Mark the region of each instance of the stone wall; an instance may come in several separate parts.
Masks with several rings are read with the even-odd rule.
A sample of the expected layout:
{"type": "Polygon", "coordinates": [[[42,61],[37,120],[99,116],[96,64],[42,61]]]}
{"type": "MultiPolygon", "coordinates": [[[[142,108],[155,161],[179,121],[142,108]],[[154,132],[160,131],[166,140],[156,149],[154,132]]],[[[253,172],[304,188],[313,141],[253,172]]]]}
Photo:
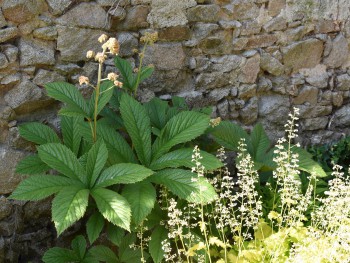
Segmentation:
{"type": "MultiPolygon", "coordinates": [[[[121,43],[121,56],[137,64],[137,57],[132,50],[141,47],[140,38],[146,31],[159,31],[159,41],[146,51],[145,62],[155,64],[155,74],[141,86],[140,98],[144,101],[156,95],[168,100],[173,94],[183,96],[194,106],[214,106],[213,116],[217,115],[238,122],[248,129],[257,122],[262,122],[273,140],[283,135],[283,126],[290,110],[296,105],[301,110],[301,143],[306,144],[318,144],[336,140],[345,134],[350,134],[350,105],[349,101],[350,79],[349,39],[350,35],[349,0],[126,0],[0,0],[0,209],[0,262],[37,262],[46,248],[55,243],[55,233],[50,222],[49,199],[38,203],[13,201],[6,199],[22,178],[14,172],[16,163],[34,148],[19,137],[17,126],[23,122],[36,120],[58,127],[56,113],[59,105],[46,96],[43,85],[50,81],[65,80],[75,84],[80,75],[85,75],[93,79],[97,69],[97,63],[86,61],[85,52],[90,49],[99,49],[98,36],[104,33],[117,37],[121,43]]],[[[107,62],[106,73],[114,70],[112,61],[107,62]]]]}

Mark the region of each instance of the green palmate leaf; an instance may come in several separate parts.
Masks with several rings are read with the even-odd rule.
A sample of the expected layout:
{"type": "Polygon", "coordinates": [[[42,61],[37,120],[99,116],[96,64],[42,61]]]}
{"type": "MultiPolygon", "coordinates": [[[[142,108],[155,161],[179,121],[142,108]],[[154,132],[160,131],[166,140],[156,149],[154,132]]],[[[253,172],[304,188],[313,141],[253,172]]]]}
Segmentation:
{"type": "Polygon", "coordinates": [[[138,183],[125,186],[121,195],[124,196],[130,205],[132,214],[132,219],[135,224],[138,225],[149,215],[153,208],[156,201],[156,191],[152,184],[148,182],[142,182],[138,183]]]}
{"type": "Polygon", "coordinates": [[[71,106],[65,106],[59,110],[58,114],[62,116],[72,117],[81,118],[87,118],[85,113],[81,113],[81,111],[79,111],[75,108],[71,106]]]}
{"type": "Polygon", "coordinates": [[[187,106],[185,98],[177,96],[173,96],[172,99],[172,103],[173,107],[183,110],[188,110],[188,106],[187,106]]]}
{"type": "Polygon", "coordinates": [[[82,235],[78,235],[80,236],[75,237],[71,244],[71,246],[74,252],[78,255],[80,259],[84,259],[85,254],[86,252],[86,248],[87,244],[85,239],[82,235]]]}
{"type": "Polygon", "coordinates": [[[168,238],[168,231],[162,226],[158,226],[153,232],[151,236],[151,240],[149,242],[149,251],[151,255],[153,260],[155,263],[159,263],[163,260],[164,256],[164,251],[162,248],[162,242],[168,238]]]}
{"type": "Polygon", "coordinates": [[[51,128],[46,125],[39,123],[25,123],[27,124],[20,125],[19,128],[19,132],[21,136],[27,140],[35,143],[41,145],[41,144],[52,143],[60,143],[60,140],[57,135],[51,128]]]}
{"type": "Polygon", "coordinates": [[[91,248],[89,251],[96,259],[96,260],[108,263],[119,263],[118,257],[117,257],[111,249],[105,246],[99,245],[91,248]]]}
{"type": "MultiPolygon", "coordinates": [[[[194,166],[194,163],[190,160],[192,160],[193,150],[188,148],[189,149],[181,149],[170,152],[162,156],[151,164],[150,168],[154,170],[158,170],[166,168],[186,167],[190,168],[194,166]]],[[[205,167],[206,170],[215,170],[223,165],[216,157],[204,151],[201,151],[202,160],[200,160],[201,164],[205,167]]]]}
{"type": "Polygon", "coordinates": [[[23,174],[27,174],[29,175],[42,173],[47,171],[51,169],[50,167],[41,160],[37,154],[35,154],[26,157],[19,162],[16,167],[16,173],[23,174]]]}
{"type": "MultiPolygon", "coordinates": [[[[98,115],[101,111],[107,104],[110,100],[113,94],[113,82],[108,80],[109,81],[103,81],[100,86],[100,95],[98,99],[98,102],[97,113],[98,115]]],[[[94,112],[95,102],[95,90],[91,96],[90,105],[90,112],[94,112]]]]}
{"type": "Polygon", "coordinates": [[[239,126],[236,124],[227,121],[223,121],[219,125],[214,128],[213,128],[211,133],[213,136],[216,142],[228,149],[231,150],[237,151],[240,139],[243,138],[247,142],[249,141],[249,137],[247,133],[239,126]]]}
{"type": "Polygon", "coordinates": [[[107,160],[108,156],[108,152],[103,140],[98,140],[93,146],[88,153],[86,168],[88,178],[89,186],[92,187],[95,183],[107,160]]]}
{"type": "Polygon", "coordinates": [[[88,203],[89,191],[90,190],[75,186],[69,186],[71,187],[66,187],[59,192],[54,199],[52,205],[52,218],[55,224],[56,229],[58,236],[66,229],[78,220],[84,216],[88,203]]]}
{"type": "Polygon", "coordinates": [[[71,111],[78,113],[85,117],[90,117],[90,112],[88,106],[86,102],[81,94],[75,86],[68,83],[62,82],[55,82],[47,84],[46,83],[45,87],[49,96],[53,98],[62,102],[66,103],[71,111]]]}
{"type": "Polygon", "coordinates": [[[82,122],[81,118],[77,117],[73,117],[61,116],[61,126],[64,144],[69,148],[71,149],[73,153],[77,156],[79,149],[81,141],[81,136],[79,128],[80,127],[79,122],[82,122]]]}
{"type": "Polygon", "coordinates": [[[102,215],[101,214],[96,212],[91,216],[87,222],[86,226],[86,230],[89,240],[90,244],[94,243],[97,238],[98,238],[104,226],[104,219],[102,215]]]}
{"type": "Polygon", "coordinates": [[[164,185],[172,192],[176,195],[191,202],[198,203],[208,203],[214,200],[217,196],[214,188],[205,179],[201,178],[197,178],[196,174],[191,172],[191,171],[179,169],[165,169],[156,173],[150,177],[150,181],[155,183],[164,185]]]}
{"type": "Polygon", "coordinates": [[[136,249],[130,248],[130,245],[135,244],[136,240],[135,234],[131,233],[133,234],[128,234],[125,236],[124,237],[119,247],[119,251],[118,249],[119,254],[119,258],[121,262],[126,263],[141,263],[141,252],[139,248],[136,249]]]}
{"type": "Polygon", "coordinates": [[[99,177],[94,187],[105,187],[116,184],[130,184],[142,181],[146,178],[153,174],[153,171],[143,166],[136,164],[127,163],[125,164],[117,164],[105,169],[99,177]]]}
{"type": "Polygon", "coordinates": [[[121,243],[125,233],[125,230],[121,228],[110,223],[108,223],[107,226],[107,236],[110,241],[115,245],[118,246],[120,246],[121,243]]]}
{"type": "Polygon", "coordinates": [[[33,175],[22,181],[10,197],[11,198],[19,200],[38,200],[43,199],[62,190],[63,188],[74,185],[77,186],[82,186],[81,182],[65,177],[61,176],[45,175],[33,175]]]}
{"type": "Polygon", "coordinates": [[[134,81],[133,70],[130,64],[127,60],[123,59],[119,56],[116,56],[114,60],[115,64],[115,65],[119,71],[122,77],[121,81],[123,82],[123,88],[125,88],[129,90],[132,90],[134,81]]]}
{"type": "Polygon", "coordinates": [[[38,147],[38,153],[41,160],[54,169],[68,177],[74,179],[78,179],[87,184],[87,178],[85,172],[83,168],[74,154],[69,148],[61,144],[55,143],[50,143],[48,144],[42,145],[38,147]]]}
{"type": "Polygon", "coordinates": [[[131,148],[124,138],[120,134],[110,127],[106,125],[98,125],[97,132],[98,137],[103,139],[107,147],[109,154],[109,164],[124,163],[137,163],[136,158],[131,148]]]}
{"type": "Polygon", "coordinates": [[[208,128],[209,122],[209,116],[201,113],[189,111],[185,111],[176,115],[170,119],[162,130],[159,138],[157,138],[152,148],[153,154],[153,161],[156,160],[165,153],[169,151],[172,147],[178,144],[189,141],[201,135],[208,128]]]}
{"type": "Polygon", "coordinates": [[[248,151],[251,153],[254,160],[261,159],[265,156],[270,147],[270,141],[262,125],[261,124],[257,124],[253,129],[252,133],[251,134],[251,141],[252,151],[248,151]]]}
{"type": "Polygon", "coordinates": [[[78,262],[81,260],[80,259],[72,250],[56,247],[54,247],[45,252],[45,253],[42,259],[45,263],[61,263],[74,262],[78,262]]]}
{"type": "Polygon", "coordinates": [[[160,99],[155,97],[150,101],[144,104],[144,108],[145,107],[149,117],[150,117],[151,123],[153,127],[151,128],[155,127],[160,130],[165,126],[167,120],[166,118],[166,114],[169,107],[167,102],[163,101],[160,99]]]}
{"type": "Polygon", "coordinates": [[[130,96],[125,93],[121,96],[120,109],[121,115],[124,122],[125,127],[131,139],[139,159],[141,163],[147,166],[150,164],[151,158],[151,130],[150,119],[147,114],[145,108],[138,102],[130,96]]]}
{"type": "Polygon", "coordinates": [[[127,202],[125,198],[113,191],[107,189],[100,188],[94,189],[91,193],[96,202],[98,208],[102,215],[110,222],[120,227],[129,231],[130,229],[131,211],[129,203],[127,202]]]}
{"type": "Polygon", "coordinates": [[[146,79],[150,77],[153,73],[154,71],[154,67],[152,66],[146,66],[148,67],[144,67],[141,72],[140,77],[139,83],[140,82],[141,82],[146,79]]]}

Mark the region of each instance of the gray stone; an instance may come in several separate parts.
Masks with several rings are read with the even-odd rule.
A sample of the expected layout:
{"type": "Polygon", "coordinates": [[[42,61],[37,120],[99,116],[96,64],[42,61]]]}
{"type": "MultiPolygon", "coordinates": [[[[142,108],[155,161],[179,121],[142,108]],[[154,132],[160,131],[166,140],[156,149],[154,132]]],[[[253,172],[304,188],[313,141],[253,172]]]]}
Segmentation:
{"type": "Polygon", "coordinates": [[[296,105],[305,103],[306,102],[310,103],[312,105],[316,105],[318,97],[318,88],[309,86],[304,86],[300,91],[298,96],[293,99],[293,104],[297,104],[296,105]]]}
{"type": "Polygon", "coordinates": [[[93,3],[81,3],[76,6],[65,14],[56,20],[58,24],[66,26],[71,26],[84,27],[101,29],[106,27],[108,23],[107,22],[107,14],[104,9],[97,4],[93,3]]]}
{"type": "Polygon", "coordinates": [[[18,74],[12,74],[8,75],[1,79],[0,83],[1,85],[5,85],[8,88],[12,87],[20,82],[21,78],[21,74],[17,73],[18,74]]]}
{"type": "Polygon", "coordinates": [[[251,85],[247,84],[243,84],[238,87],[238,98],[241,99],[246,100],[252,97],[256,96],[257,89],[257,85],[255,84],[251,85]]]}
{"type": "Polygon", "coordinates": [[[17,37],[19,33],[19,31],[17,27],[7,27],[9,28],[0,29],[0,43],[2,43],[9,40],[17,37]]]}
{"type": "Polygon", "coordinates": [[[12,109],[16,109],[22,106],[26,106],[26,104],[33,103],[35,103],[40,100],[43,96],[43,91],[37,86],[31,82],[29,81],[25,81],[23,82],[22,82],[13,89],[12,89],[8,92],[6,94],[4,98],[6,102],[12,109]]]}
{"type": "Polygon", "coordinates": [[[2,9],[4,17],[8,20],[17,23],[23,23],[30,20],[40,13],[44,12],[46,8],[46,4],[44,0],[30,0],[32,1],[24,0],[3,0],[2,9]]]}
{"type": "Polygon", "coordinates": [[[212,62],[211,67],[210,65],[209,70],[213,71],[228,72],[229,72],[238,68],[239,67],[240,67],[244,60],[242,57],[235,55],[224,55],[226,56],[218,57],[214,57],[210,59],[210,62],[212,62]]]}
{"type": "Polygon", "coordinates": [[[243,83],[255,83],[259,72],[260,70],[260,55],[258,54],[246,60],[246,62],[241,68],[241,73],[239,76],[239,81],[243,83]]]}
{"type": "Polygon", "coordinates": [[[261,56],[261,58],[260,65],[262,69],[273,75],[278,76],[284,73],[284,66],[280,63],[281,62],[269,54],[264,52],[261,56]]]}
{"type": "Polygon", "coordinates": [[[2,12],[0,8],[0,28],[2,28],[6,26],[7,24],[5,17],[4,17],[2,12]]]}
{"type": "Polygon", "coordinates": [[[261,34],[263,35],[258,35],[252,36],[248,38],[241,38],[242,40],[246,39],[246,45],[243,47],[246,49],[260,48],[272,46],[277,40],[277,39],[276,35],[272,34],[261,34]]]}
{"type": "Polygon", "coordinates": [[[118,6],[115,8],[111,9],[108,11],[108,15],[110,15],[112,19],[113,20],[117,20],[118,22],[124,20],[126,17],[127,13],[125,8],[118,6]]]}
{"type": "Polygon", "coordinates": [[[134,55],[134,54],[133,50],[138,48],[138,41],[136,37],[135,37],[130,33],[123,32],[123,33],[118,34],[118,40],[120,44],[120,50],[119,55],[123,57],[126,56],[130,56],[134,55]]]}
{"type": "Polygon", "coordinates": [[[263,27],[266,32],[270,32],[274,31],[283,30],[287,28],[287,23],[286,19],[282,16],[279,16],[272,19],[263,26],[263,27]]]}
{"type": "Polygon", "coordinates": [[[82,69],[77,65],[72,63],[68,63],[66,64],[56,64],[55,66],[55,70],[61,74],[66,76],[67,75],[75,74],[76,73],[80,71],[82,69]]]}
{"type": "Polygon", "coordinates": [[[300,112],[300,118],[304,119],[305,118],[313,118],[317,117],[328,116],[332,111],[332,106],[328,106],[316,105],[317,106],[311,105],[298,105],[297,108],[299,108],[300,112]]]}
{"type": "Polygon", "coordinates": [[[241,122],[245,125],[250,125],[256,122],[256,121],[258,117],[258,98],[256,97],[254,97],[250,99],[246,104],[240,111],[240,118],[241,122]]]}
{"type": "Polygon", "coordinates": [[[332,104],[337,107],[343,106],[342,105],[344,100],[343,95],[343,93],[341,92],[332,92],[332,104]]]}
{"type": "Polygon", "coordinates": [[[267,78],[262,76],[262,77],[259,78],[258,83],[257,93],[259,94],[263,94],[271,90],[272,88],[272,84],[271,80],[267,78]]]}
{"type": "Polygon", "coordinates": [[[287,68],[294,73],[298,71],[299,69],[304,68],[310,68],[314,67],[320,63],[323,50],[323,45],[322,41],[315,39],[309,39],[304,41],[298,42],[286,47],[282,48],[284,64],[287,68]]]}
{"type": "Polygon", "coordinates": [[[34,30],[33,32],[33,36],[37,38],[39,38],[45,40],[56,40],[57,36],[57,30],[56,26],[50,26],[46,27],[40,28],[34,30]]]}
{"type": "Polygon", "coordinates": [[[344,34],[340,34],[333,40],[332,44],[332,48],[328,56],[324,59],[323,63],[329,67],[334,68],[340,67],[341,66],[347,61],[349,52],[349,48],[347,39],[342,35],[344,34]]]}
{"type": "Polygon", "coordinates": [[[212,4],[210,5],[199,5],[192,7],[187,10],[187,17],[188,21],[193,22],[217,22],[219,19],[220,6],[212,4]]]}
{"type": "Polygon", "coordinates": [[[256,34],[260,33],[261,29],[261,25],[255,20],[251,21],[246,21],[242,22],[242,25],[240,29],[240,35],[243,36],[247,36],[256,34]]]}
{"type": "Polygon", "coordinates": [[[268,126],[265,127],[270,127],[270,125],[280,125],[284,125],[286,121],[286,115],[287,117],[290,111],[290,103],[289,98],[281,95],[267,95],[269,96],[264,96],[260,97],[258,104],[259,104],[259,117],[262,117],[268,125],[268,126]]]}
{"type": "Polygon", "coordinates": [[[150,4],[152,1],[153,0],[131,0],[131,5],[150,4]]]}
{"type": "Polygon", "coordinates": [[[6,68],[7,67],[9,63],[7,57],[4,55],[6,54],[0,53],[0,69],[6,68]]]}
{"type": "Polygon", "coordinates": [[[330,120],[331,124],[330,127],[342,128],[346,128],[349,127],[350,123],[350,105],[345,105],[336,111],[332,117],[331,122],[330,120]]]}
{"type": "Polygon", "coordinates": [[[172,41],[180,41],[187,40],[189,39],[191,35],[191,31],[189,27],[187,26],[174,26],[176,27],[171,27],[160,29],[158,32],[158,40],[161,41],[171,42],[172,41]]]}
{"type": "Polygon", "coordinates": [[[225,100],[217,104],[217,108],[218,114],[221,118],[228,118],[229,116],[229,104],[227,100],[225,100]]]}
{"type": "Polygon", "coordinates": [[[47,2],[51,10],[51,13],[54,15],[60,15],[66,11],[73,3],[75,1],[71,0],[47,0],[47,2]]]}
{"type": "Polygon", "coordinates": [[[186,59],[186,55],[183,50],[182,45],[178,43],[167,43],[163,44],[155,44],[152,46],[148,46],[145,53],[144,62],[146,64],[153,64],[157,69],[162,70],[169,70],[178,69],[176,70],[182,69],[185,65],[186,59]]]}
{"type": "Polygon", "coordinates": [[[211,89],[220,88],[224,87],[230,84],[230,76],[228,73],[218,72],[212,72],[210,73],[202,73],[198,75],[195,81],[196,82],[196,86],[198,89],[205,90],[211,89]]]}
{"type": "Polygon", "coordinates": [[[13,63],[17,61],[18,53],[19,51],[17,47],[12,45],[5,45],[7,46],[3,46],[4,51],[4,55],[5,54],[7,58],[10,63],[13,63]]]}
{"type": "Polygon", "coordinates": [[[41,41],[41,40],[25,38],[21,38],[18,45],[20,52],[20,62],[21,66],[38,65],[51,65],[55,64],[54,49],[54,44],[50,42],[41,41]]]}
{"type": "Polygon", "coordinates": [[[325,129],[328,123],[328,117],[320,117],[316,118],[313,118],[305,119],[301,121],[301,126],[303,130],[312,131],[317,130],[321,130],[325,129]]]}
{"type": "MultiPolygon", "coordinates": [[[[113,7],[117,5],[119,6],[123,6],[123,7],[129,4],[130,4],[130,0],[119,0],[121,1],[117,0],[97,0],[97,2],[100,6],[107,7],[113,6],[113,7]]],[[[144,3],[140,3],[138,4],[142,4],[144,3]]]]}
{"type": "Polygon", "coordinates": [[[350,76],[347,74],[344,74],[337,76],[337,86],[336,86],[339,90],[343,91],[347,91],[350,90],[350,76]]]}
{"type": "Polygon", "coordinates": [[[249,1],[235,1],[231,4],[227,5],[223,7],[227,14],[233,17],[232,18],[232,19],[237,20],[256,19],[259,15],[259,8],[256,4],[249,1]]]}
{"type": "Polygon", "coordinates": [[[196,23],[193,28],[193,35],[196,40],[201,40],[213,34],[213,32],[214,32],[219,29],[219,26],[217,24],[211,23],[196,23]]]}
{"type": "Polygon", "coordinates": [[[64,61],[69,61],[74,62],[78,61],[87,60],[86,55],[87,50],[93,50],[96,52],[100,52],[101,48],[101,44],[97,40],[101,34],[105,34],[105,32],[100,30],[76,28],[72,27],[59,26],[57,27],[58,31],[57,48],[61,53],[61,59],[64,61]]]}
{"type": "Polygon", "coordinates": [[[13,150],[8,148],[0,147],[0,186],[1,184],[0,190],[0,194],[8,194],[12,192],[21,180],[21,176],[16,174],[15,172],[15,168],[17,164],[25,155],[23,152],[13,150]]]}
{"type": "Polygon", "coordinates": [[[278,16],[276,15],[280,14],[281,10],[285,9],[286,5],[286,0],[270,0],[268,6],[268,14],[271,16],[278,16]]]}
{"type": "Polygon", "coordinates": [[[175,1],[161,0],[151,0],[151,11],[148,15],[147,20],[150,24],[152,28],[164,28],[174,26],[182,25],[186,25],[188,21],[187,19],[185,10],[196,5],[197,4],[195,0],[179,0],[175,1]]]}
{"type": "Polygon", "coordinates": [[[211,101],[219,101],[225,97],[227,97],[230,93],[230,89],[228,88],[224,89],[215,89],[209,92],[208,96],[211,101]]]}
{"type": "Polygon", "coordinates": [[[311,69],[300,70],[302,71],[300,72],[306,76],[306,83],[307,81],[310,85],[321,88],[326,88],[328,85],[328,81],[329,77],[327,72],[327,68],[325,65],[321,65],[321,64],[311,69]]]}
{"type": "Polygon", "coordinates": [[[220,27],[222,27],[224,29],[240,29],[242,26],[242,24],[238,21],[233,20],[233,21],[220,20],[218,23],[219,23],[220,27]]]}
{"type": "Polygon", "coordinates": [[[35,76],[32,82],[39,86],[43,86],[51,82],[60,81],[65,81],[65,77],[64,77],[56,72],[52,71],[45,70],[43,69],[39,69],[35,76]]]}
{"type": "Polygon", "coordinates": [[[12,210],[12,206],[10,201],[9,201],[4,197],[0,197],[0,220],[4,219],[5,218],[10,215],[10,214],[12,210]]]}
{"type": "Polygon", "coordinates": [[[150,9],[149,7],[144,5],[139,5],[141,6],[135,6],[128,10],[128,11],[125,18],[122,23],[117,22],[117,28],[125,31],[132,30],[132,31],[137,30],[143,28],[147,28],[149,25],[147,18],[149,14],[150,9]]]}

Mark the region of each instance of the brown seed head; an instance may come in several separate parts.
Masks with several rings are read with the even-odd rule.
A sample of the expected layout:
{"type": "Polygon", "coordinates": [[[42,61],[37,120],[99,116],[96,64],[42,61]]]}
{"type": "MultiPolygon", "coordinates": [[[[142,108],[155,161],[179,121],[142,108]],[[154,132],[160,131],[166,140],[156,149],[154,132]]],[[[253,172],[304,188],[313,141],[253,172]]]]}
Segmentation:
{"type": "Polygon", "coordinates": [[[98,39],[99,42],[102,43],[103,43],[107,41],[108,37],[106,34],[102,34],[98,39]]]}
{"type": "Polygon", "coordinates": [[[110,81],[116,81],[117,80],[119,76],[115,73],[112,72],[108,74],[107,77],[110,81]]]}
{"type": "Polygon", "coordinates": [[[85,76],[80,76],[79,79],[79,85],[88,84],[89,84],[89,78],[85,76]]]}
{"type": "Polygon", "coordinates": [[[95,56],[95,52],[91,50],[90,50],[88,51],[87,52],[86,57],[90,59],[90,58],[94,58],[95,56]]]}

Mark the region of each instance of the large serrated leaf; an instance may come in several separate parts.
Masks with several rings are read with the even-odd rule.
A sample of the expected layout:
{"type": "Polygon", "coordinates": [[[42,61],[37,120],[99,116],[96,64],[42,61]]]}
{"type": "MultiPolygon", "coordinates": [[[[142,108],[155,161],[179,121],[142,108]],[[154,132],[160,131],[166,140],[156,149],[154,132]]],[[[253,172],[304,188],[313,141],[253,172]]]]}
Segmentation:
{"type": "MultiPolygon", "coordinates": [[[[110,100],[113,94],[113,82],[111,81],[103,81],[100,86],[100,95],[98,99],[98,102],[96,114],[99,114],[101,111],[107,104],[110,100]]],[[[95,110],[96,91],[94,91],[91,96],[89,107],[90,107],[90,112],[94,112],[95,110]]]]}
{"type": "Polygon", "coordinates": [[[144,108],[145,107],[147,111],[151,121],[152,127],[155,127],[160,130],[165,126],[167,120],[166,117],[166,113],[169,107],[167,102],[163,101],[156,97],[144,104],[144,108]]]}
{"type": "Polygon", "coordinates": [[[75,180],[65,177],[61,176],[45,175],[34,175],[29,177],[20,183],[10,197],[11,198],[19,200],[38,200],[43,199],[62,190],[65,186],[66,187],[74,185],[79,186],[83,186],[79,181],[75,180]]]}
{"type": "Polygon", "coordinates": [[[213,136],[216,142],[228,149],[230,150],[237,151],[238,149],[239,142],[242,138],[245,139],[246,143],[249,141],[249,137],[247,133],[238,125],[227,121],[222,121],[219,125],[212,129],[211,133],[213,136]]]}
{"type": "Polygon", "coordinates": [[[58,235],[59,235],[74,223],[84,216],[88,204],[89,190],[87,189],[83,189],[80,187],[72,186],[70,187],[66,187],[59,192],[54,199],[52,203],[52,218],[55,224],[56,229],[58,235]]]}
{"type": "Polygon", "coordinates": [[[41,160],[37,154],[33,154],[35,155],[30,155],[26,157],[19,162],[16,167],[16,173],[23,174],[31,175],[36,174],[42,173],[47,171],[51,169],[48,165],[41,160]]]}
{"type": "Polygon", "coordinates": [[[85,172],[83,168],[74,154],[69,148],[61,144],[55,143],[48,144],[42,145],[38,147],[38,153],[41,160],[54,169],[68,177],[81,180],[83,183],[87,183],[87,178],[85,172]]]}
{"type": "Polygon", "coordinates": [[[136,237],[134,233],[131,233],[124,236],[118,250],[119,254],[119,258],[121,262],[126,263],[141,263],[141,251],[139,248],[133,249],[135,248],[130,248],[130,245],[135,244],[136,240],[136,237]]]}
{"type": "Polygon", "coordinates": [[[118,258],[110,248],[109,248],[105,246],[99,245],[91,248],[89,251],[96,259],[96,260],[108,263],[119,263],[119,262],[118,258]]]}
{"type": "Polygon", "coordinates": [[[153,157],[153,161],[158,159],[161,156],[169,151],[175,145],[189,141],[203,134],[205,130],[209,127],[209,116],[201,113],[190,111],[181,112],[170,119],[162,130],[160,136],[156,140],[152,147],[153,157]]]}
{"type": "Polygon", "coordinates": [[[111,223],[108,223],[107,226],[107,236],[108,238],[114,245],[119,246],[120,246],[121,243],[125,233],[125,230],[111,223]]]}
{"type": "Polygon", "coordinates": [[[115,64],[121,75],[121,80],[123,84],[123,88],[125,88],[129,90],[132,90],[134,81],[133,70],[130,64],[127,60],[123,59],[119,56],[116,56],[114,60],[115,64]]]}
{"type": "Polygon", "coordinates": [[[270,147],[270,141],[262,125],[261,124],[257,124],[253,129],[251,133],[251,143],[252,149],[253,150],[249,151],[252,156],[253,159],[258,161],[263,159],[270,147]]]}
{"type": "MultiPolygon", "coordinates": [[[[192,168],[194,165],[192,161],[193,150],[189,148],[185,148],[170,152],[162,156],[158,159],[151,163],[150,168],[154,170],[158,170],[166,168],[174,168],[183,167],[192,168]]],[[[201,164],[205,167],[206,170],[215,170],[223,165],[215,156],[204,151],[201,151],[202,160],[200,160],[201,164]]]]}
{"type": "Polygon", "coordinates": [[[86,226],[86,230],[90,244],[93,244],[97,238],[98,238],[104,226],[104,219],[102,215],[100,213],[96,212],[91,216],[87,222],[86,226]]]}
{"type": "Polygon", "coordinates": [[[65,102],[72,111],[79,113],[84,116],[86,117],[90,117],[90,114],[88,106],[86,102],[81,94],[75,86],[68,83],[62,82],[54,82],[52,83],[46,84],[45,87],[49,96],[53,98],[62,102],[65,102]]]}
{"type": "Polygon", "coordinates": [[[126,93],[122,95],[120,105],[120,110],[124,125],[131,139],[139,159],[141,163],[147,166],[150,164],[151,158],[151,130],[150,119],[147,114],[145,108],[138,102],[126,93]]]}
{"type": "Polygon", "coordinates": [[[158,172],[151,176],[149,180],[155,183],[164,185],[172,192],[176,195],[191,202],[198,203],[207,203],[211,202],[217,198],[217,194],[211,184],[207,182],[204,178],[197,178],[196,174],[191,172],[191,171],[179,169],[165,169],[158,172]]]}
{"type": "Polygon", "coordinates": [[[81,118],[77,117],[73,117],[61,116],[61,127],[63,138],[64,143],[67,147],[71,149],[73,153],[77,156],[79,149],[81,140],[81,136],[79,126],[80,128],[79,122],[81,122],[81,118]]]}
{"type": "Polygon", "coordinates": [[[97,189],[93,189],[91,193],[101,214],[110,222],[126,230],[130,231],[131,211],[129,203],[127,202],[125,198],[113,191],[107,189],[99,188],[97,189]]]}
{"type": "Polygon", "coordinates": [[[72,250],[56,247],[54,247],[45,252],[45,253],[42,259],[44,263],[60,263],[75,262],[79,262],[80,259],[79,258],[72,250]]]}
{"type": "Polygon", "coordinates": [[[95,187],[105,187],[116,184],[130,184],[142,181],[143,180],[153,174],[153,171],[143,166],[136,164],[127,163],[125,164],[117,164],[110,167],[104,170],[96,182],[95,187]]]}
{"type": "Polygon", "coordinates": [[[98,137],[103,139],[107,147],[109,153],[109,157],[108,161],[110,164],[125,163],[137,163],[136,158],[131,148],[124,138],[120,134],[110,127],[106,125],[98,125],[97,132],[98,137]]]}
{"type": "Polygon", "coordinates": [[[164,256],[164,251],[162,248],[162,242],[168,238],[168,232],[163,226],[159,226],[152,232],[151,239],[149,242],[149,251],[151,255],[154,262],[155,263],[159,263],[163,260],[164,256]]]}
{"type": "Polygon", "coordinates": [[[89,186],[92,187],[95,183],[102,170],[103,169],[108,157],[108,152],[103,140],[98,140],[93,146],[88,153],[86,167],[87,174],[88,178],[89,186]]]}
{"type": "Polygon", "coordinates": [[[74,252],[78,255],[80,259],[84,259],[85,254],[86,252],[86,248],[87,244],[85,238],[81,235],[79,235],[73,239],[71,243],[71,246],[74,252]]]}
{"type": "Polygon", "coordinates": [[[41,145],[41,144],[52,143],[60,143],[60,140],[57,135],[51,128],[46,125],[39,123],[32,122],[34,123],[26,123],[19,126],[19,132],[21,136],[27,140],[35,143],[41,145]]]}
{"type": "Polygon", "coordinates": [[[149,215],[153,208],[156,201],[156,191],[152,184],[148,182],[139,182],[141,183],[131,184],[124,187],[122,194],[130,204],[132,213],[132,220],[137,226],[149,215]]]}

